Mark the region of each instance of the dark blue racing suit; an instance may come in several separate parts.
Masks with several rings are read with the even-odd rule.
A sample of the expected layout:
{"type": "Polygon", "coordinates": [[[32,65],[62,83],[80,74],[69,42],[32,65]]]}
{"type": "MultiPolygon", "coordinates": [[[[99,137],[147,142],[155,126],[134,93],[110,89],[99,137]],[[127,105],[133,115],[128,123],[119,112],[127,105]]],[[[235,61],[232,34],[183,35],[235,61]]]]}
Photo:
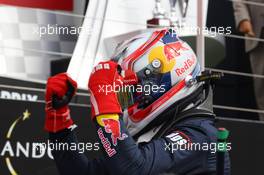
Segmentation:
{"type": "MultiPolygon", "coordinates": [[[[137,144],[127,131],[121,117],[119,119],[121,135],[127,137],[117,138],[116,143],[113,143],[112,133],[106,132],[105,128],[96,123],[97,134],[100,142],[101,142],[101,149],[104,153],[104,157],[91,160],[77,151],[64,151],[54,150],[53,155],[59,171],[63,175],[153,175],[160,174],[197,175],[216,174],[216,155],[215,150],[212,149],[212,145],[216,144],[217,139],[216,136],[217,130],[214,125],[214,120],[203,117],[190,117],[175,123],[159,137],[153,139],[147,143],[143,143],[137,144]]],[[[74,131],[65,130],[55,134],[50,134],[50,140],[53,141],[69,143],[78,143],[74,131]]],[[[228,154],[226,152],[225,167],[225,175],[230,175],[230,164],[228,154]]]]}

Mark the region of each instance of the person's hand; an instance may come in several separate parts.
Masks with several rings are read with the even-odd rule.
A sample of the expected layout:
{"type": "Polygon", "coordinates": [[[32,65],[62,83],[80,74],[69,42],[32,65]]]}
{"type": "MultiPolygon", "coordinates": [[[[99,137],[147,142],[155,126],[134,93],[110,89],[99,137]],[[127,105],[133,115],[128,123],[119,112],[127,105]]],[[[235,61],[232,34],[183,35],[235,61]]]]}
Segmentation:
{"type": "Polygon", "coordinates": [[[251,37],[255,37],[255,34],[253,30],[252,23],[248,20],[244,20],[240,22],[239,27],[239,31],[247,36],[251,37]]]}
{"type": "Polygon", "coordinates": [[[90,78],[88,84],[88,90],[89,88],[91,94],[90,98],[92,109],[92,118],[93,120],[95,116],[98,116],[104,114],[118,114],[122,113],[122,110],[120,105],[116,94],[117,90],[121,88],[123,84],[123,79],[121,75],[120,74],[120,68],[118,64],[112,61],[108,61],[106,62],[101,62],[96,66],[94,68],[90,76],[90,78]]]}
{"type": "Polygon", "coordinates": [[[49,132],[55,133],[61,130],[68,128],[73,125],[73,122],[70,116],[70,110],[68,106],[68,104],[75,93],[77,88],[77,83],[73,80],[65,73],[62,73],[55,76],[49,78],[47,82],[45,98],[46,104],[45,110],[46,114],[45,123],[45,129],[49,132]]]}

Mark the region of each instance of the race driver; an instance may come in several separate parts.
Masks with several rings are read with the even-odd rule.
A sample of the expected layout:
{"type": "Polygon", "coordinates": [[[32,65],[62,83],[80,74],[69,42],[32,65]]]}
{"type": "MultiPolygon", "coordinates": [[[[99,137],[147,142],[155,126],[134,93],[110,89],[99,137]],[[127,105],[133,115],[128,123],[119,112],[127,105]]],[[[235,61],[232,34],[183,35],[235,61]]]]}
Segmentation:
{"type": "MultiPolygon", "coordinates": [[[[214,76],[209,73],[201,73],[197,58],[188,44],[179,39],[173,30],[169,29],[148,31],[120,44],[111,60],[99,63],[93,70],[90,76],[88,87],[90,93],[91,109],[91,118],[96,127],[96,132],[86,134],[96,134],[101,145],[103,157],[91,159],[75,150],[53,150],[53,155],[60,174],[65,175],[141,175],[171,174],[184,175],[208,175],[216,174],[216,154],[209,149],[205,150],[198,148],[194,149],[192,145],[209,145],[217,142],[216,134],[217,130],[214,125],[214,115],[211,108],[211,80],[214,76]]],[[[70,114],[69,103],[77,88],[77,83],[69,77],[66,73],[62,73],[48,79],[46,93],[46,113],[45,128],[49,133],[51,141],[69,144],[78,143],[75,133],[75,126],[70,114]]],[[[226,175],[230,174],[230,164],[228,154],[226,154],[224,171],[226,175]]]]}

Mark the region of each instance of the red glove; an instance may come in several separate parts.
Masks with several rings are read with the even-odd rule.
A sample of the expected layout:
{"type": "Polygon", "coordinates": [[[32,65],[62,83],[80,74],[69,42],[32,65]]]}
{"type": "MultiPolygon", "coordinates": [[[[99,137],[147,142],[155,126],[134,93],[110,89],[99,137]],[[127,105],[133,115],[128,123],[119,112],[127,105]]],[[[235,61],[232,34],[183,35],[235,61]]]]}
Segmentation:
{"type": "Polygon", "coordinates": [[[120,72],[121,70],[118,64],[112,61],[109,61],[105,62],[100,62],[93,70],[90,76],[88,87],[90,91],[91,95],[90,98],[92,109],[92,120],[96,116],[104,114],[117,114],[122,113],[122,110],[117,97],[115,90],[122,87],[123,82],[123,78],[119,75],[118,68],[120,72]]]}
{"type": "Polygon", "coordinates": [[[46,110],[45,129],[48,131],[54,133],[64,129],[68,128],[73,125],[73,122],[70,116],[70,110],[68,106],[68,104],[75,93],[77,88],[77,83],[73,80],[65,73],[62,73],[55,76],[49,78],[47,82],[45,99],[46,101],[46,105],[45,112],[46,110]]]}

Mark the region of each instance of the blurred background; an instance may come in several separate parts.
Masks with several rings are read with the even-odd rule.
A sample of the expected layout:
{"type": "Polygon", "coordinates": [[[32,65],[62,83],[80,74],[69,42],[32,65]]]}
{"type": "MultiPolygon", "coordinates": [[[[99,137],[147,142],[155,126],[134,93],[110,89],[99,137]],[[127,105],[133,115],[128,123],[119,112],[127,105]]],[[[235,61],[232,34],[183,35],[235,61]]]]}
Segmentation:
{"type": "MultiPolygon", "coordinates": [[[[178,34],[184,41],[188,42],[197,53],[200,62],[204,69],[207,70],[223,72],[225,76],[217,82],[214,91],[214,109],[217,116],[217,125],[225,127],[231,132],[229,140],[232,144],[231,156],[232,174],[239,175],[249,174],[260,175],[264,174],[264,169],[262,165],[264,152],[264,39],[264,0],[106,0],[38,0],[0,0],[0,145],[0,174],[26,174],[58,174],[49,151],[39,152],[33,149],[35,143],[45,142],[47,137],[43,130],[44,116],[44,103],[45,83],[48,77],[66,71],[79,83],[79,89],[77,95],[71,102],[72,115],[79,127],[77,134],[81,141],[96,143],[93,133],[93,126],[89,124],[89,117],[90,112],[89,97],[86,86],[91,69],[95,63],[110,57],[118,43],[133,36],[152,28],[172,27],[178,29],[178,34]],[[204,32],[196,32],[202,28],[204,32]]],[[[96,157],[101,153],[94,151],[85,152],[91,157],[96,157]]]]}

